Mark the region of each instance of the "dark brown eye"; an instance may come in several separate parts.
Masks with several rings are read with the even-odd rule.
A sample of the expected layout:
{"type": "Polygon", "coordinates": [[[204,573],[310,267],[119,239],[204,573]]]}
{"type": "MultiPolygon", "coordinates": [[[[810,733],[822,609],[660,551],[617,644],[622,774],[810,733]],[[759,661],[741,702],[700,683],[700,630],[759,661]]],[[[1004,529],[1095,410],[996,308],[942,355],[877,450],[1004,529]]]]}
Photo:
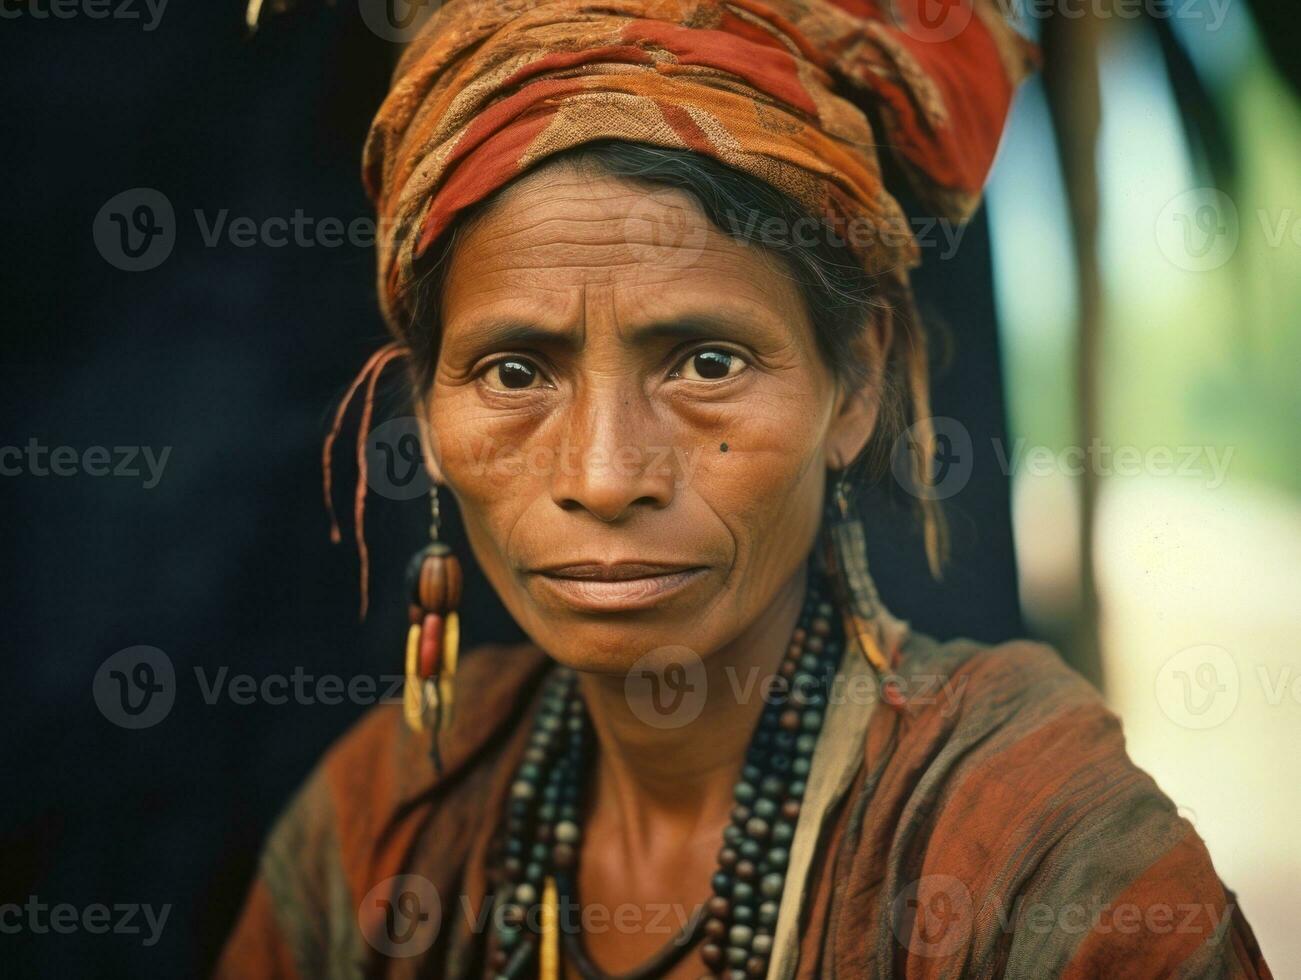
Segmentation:
{"type": "Polygon", "coordinates": [[[510,390],[526,389],[534,385],[540,378],[538,369],[530,362],[521,358],[507,358],[495,364],[489,371],[487,376],[490,381],[495,381],[499,387],[510,390]]]}
{"type": "Polygon", "coordinates": [[[702,348],[691,355],[685,360],[677,373],[681,377],[690,380],[704,381],[721,380],[738,373],[745,367],[745,362],[739,356],[721,348],[702,348]]]}

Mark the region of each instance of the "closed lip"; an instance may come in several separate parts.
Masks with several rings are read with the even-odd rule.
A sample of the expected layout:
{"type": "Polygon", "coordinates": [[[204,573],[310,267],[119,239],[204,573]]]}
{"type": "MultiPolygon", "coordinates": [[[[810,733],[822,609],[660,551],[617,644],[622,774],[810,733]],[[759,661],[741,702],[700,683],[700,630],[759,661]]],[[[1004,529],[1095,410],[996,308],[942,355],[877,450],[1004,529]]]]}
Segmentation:
{"type": "Polygon", "coordinates": [[[689,571],[702,567],[685,563],[650,562],[639,560],[635,561],[581,561],[543,567],[535,569],[536,573],[556,578],[602,581],[623,581],[667,575],[689,571]]]}
{"type": "Polygon", "coordinates": [[[650,608],[670,598],[690,586],[707,570],[704,566],[675,563],[629,561],[625,562],[576,562],[536,569],[534,573],[549,593],[563,604],[579,611],[604,613],[633,611],[650,608]]]}

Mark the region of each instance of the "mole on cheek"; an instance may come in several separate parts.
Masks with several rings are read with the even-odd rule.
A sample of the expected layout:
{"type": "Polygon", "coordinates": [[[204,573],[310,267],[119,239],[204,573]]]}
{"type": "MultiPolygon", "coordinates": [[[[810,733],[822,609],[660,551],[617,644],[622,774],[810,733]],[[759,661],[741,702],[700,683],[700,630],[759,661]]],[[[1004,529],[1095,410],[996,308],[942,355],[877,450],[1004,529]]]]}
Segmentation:
{"type": "Polygon", "coordinates": [[[724,442],[720,444],[720,452],[724,453],[728,452],[728,443],[724,442]]]}

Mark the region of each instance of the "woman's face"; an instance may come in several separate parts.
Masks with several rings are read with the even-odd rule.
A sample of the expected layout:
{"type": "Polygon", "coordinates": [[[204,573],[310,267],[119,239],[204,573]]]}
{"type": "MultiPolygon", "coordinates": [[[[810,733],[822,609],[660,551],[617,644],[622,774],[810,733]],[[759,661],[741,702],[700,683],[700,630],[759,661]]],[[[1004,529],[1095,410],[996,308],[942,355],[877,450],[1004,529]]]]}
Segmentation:
{"type": "Polygon", "coordinates": [[[801,294],[771,254],[735,242],[714,227],[686,194],[591,174],[562,163],[542,168],[508,188],[462,237],[451,260],[442,299],[443,333],[433,386],[423,408],[432,434],[435,477],[450,488],[460,507],[476,558],[516,621],[538,645],[560,661],[583,670],[618,671],[657,647],[687,646],[704,659],[740,635],[800,573],[820,521],[827,467],[855,457],[871,432],[874,398],[845,396],[820,354],[801,294]]]}

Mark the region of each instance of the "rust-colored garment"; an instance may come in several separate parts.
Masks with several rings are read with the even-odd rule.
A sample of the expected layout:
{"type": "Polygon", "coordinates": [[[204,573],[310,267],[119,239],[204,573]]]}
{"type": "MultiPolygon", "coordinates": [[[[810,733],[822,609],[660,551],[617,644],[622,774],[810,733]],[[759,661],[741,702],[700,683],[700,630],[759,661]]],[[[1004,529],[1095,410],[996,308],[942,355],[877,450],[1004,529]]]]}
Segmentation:
{"type": "MultiPolygon", "coordinates": [[[[828,711],[796,834],[769,979],[979,977],[1269,977],[1269,972],[1234,896],[1221,885],[1201,839],[1150,779],[1125,754],[1120,727],[1093,690],[1044,646],[1021,641],[990,648],[964,640],[944,644],[914,633],[904,638],[886,701],[864,696],[875,676],[855,652],[842,667],[843,693],[828,711]],[[802,838],[810,844],[806,872],[797,867],[802,838]],[[781,950],[783,923],[790,921],[791,948],[781,950]]],[[[407,731],[397,706],[377,707],[329,753],[271,833],[250,898],[218,968],[218,978],[295,977],[482,978],[489,932],[486,862],[490,838],[504,813],[509,784],[530,732],[541,681],[552,662],[533,646],[483,648],[464,658],[462,714],[448,741],[445,776],[435,777],[424,738],[407,731]],[[381,916],[415,882],[432,884],[441,906],[420,943],[395,949],[383,939],[381,916]]]]}
{"type": "Polygon", "coordinates": [[[396,329],[407,291],[419,274],[419,259],[464,208],[484,199],[546,156],[604,138],[691,150],[717,159],[784,191],[841,236],[872,272],[902,283],[917,259],[917,244],[899,205],[883,184],[879,149],[888,148],[937,215],[961,221],[974,209],[997,147],[1015,86],[1031,68],[1033,48],[1011,29],[995,0],[959,0],[945,5],[938,25],[926,0],[447,0],[406,50],[367,143],[363,175],[385,230],[378,243],[379,294],[387,318],[396,329]]]}

